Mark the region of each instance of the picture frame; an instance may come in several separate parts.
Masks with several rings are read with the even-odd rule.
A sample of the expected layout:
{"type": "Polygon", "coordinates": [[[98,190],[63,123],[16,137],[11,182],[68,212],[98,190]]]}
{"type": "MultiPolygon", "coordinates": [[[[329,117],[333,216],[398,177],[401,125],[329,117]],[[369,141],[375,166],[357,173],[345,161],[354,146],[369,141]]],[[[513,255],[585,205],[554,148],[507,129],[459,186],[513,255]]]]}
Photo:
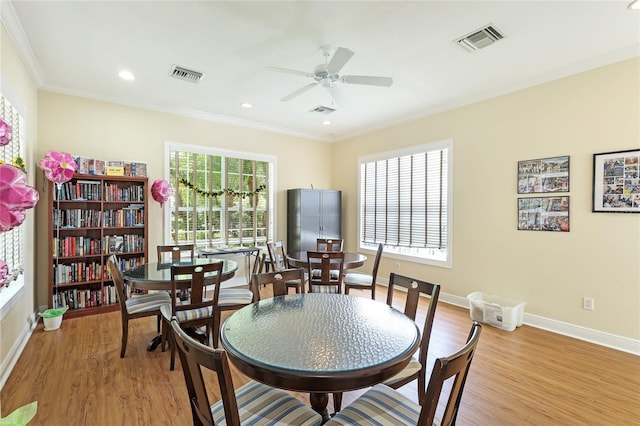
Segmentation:
{"type": "Polygon", "coordinates": [[[518,161],[518,194],[541,193],[546,193],[569,192],[569,168],[570,158],[567,154],[566,156],[560,156],[529,160],[518,161]]]}
{"type": "Polygon", "coordinates": [[[593,212],[620,213],[640,213],[640,149],[618,151],[593,154],[593,212]]]}
{"type": "Polygon", "coordinates": [[[569,218],[570,200],[570,196],[546,196],[544,197],[536,197],[518,198],[518,230],[539,231],[566,232],[570,232],[570,222],[569,218]]]}

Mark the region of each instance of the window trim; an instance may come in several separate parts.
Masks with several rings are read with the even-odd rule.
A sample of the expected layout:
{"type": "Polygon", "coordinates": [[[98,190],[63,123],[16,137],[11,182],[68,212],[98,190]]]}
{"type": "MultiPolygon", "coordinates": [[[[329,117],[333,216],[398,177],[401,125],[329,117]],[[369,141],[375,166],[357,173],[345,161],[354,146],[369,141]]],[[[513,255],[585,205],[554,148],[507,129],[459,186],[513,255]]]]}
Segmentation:
{"type": "MultiPolygon", "coordinates": [[[[271,184],[273,188],[269,190],[269,204],[271,207],[271,212],[268,225],[271,232],[271,239],[277,234],[276,225],[277,210],[276,199],[277,179],[277,157],[275,156],[241,151],[237,151],[199,145],[195,145],[169,141],[165,141],[164,146],[164,167],[163,165],[165,179],[169,180],[170,174],[170,151],[174,150],[201,154],[234,158],[246,160],[268,162],[273,164],[273,172],[271,178],[271,184]]],[[[170,213],[170,209],[164,207],[163,212],[163,244],[172,244],[171,232],[170,213]]]]}
{"type": "Polygon", "coordinates": [[[362,205],[361,201],[362,197],[361,166],[366,163],[383,160],[431,151],[443,149],[447,149],[448,162],[447,173],[447,212],[446,216],[447,226],[446,249],[446,261],[439,260],[385,251],[385,257],[417,263],[452,269],[453,237],[453,160],[453,149],[454,143],[453,138],[439,141],[407,147],[395,150],[387,151],[360,157],[358,159],[358,215],[356,231],[359,250],[369,253],[374,253],[371,247],[362,245],[361,237],[362,215],[362,205]]]}

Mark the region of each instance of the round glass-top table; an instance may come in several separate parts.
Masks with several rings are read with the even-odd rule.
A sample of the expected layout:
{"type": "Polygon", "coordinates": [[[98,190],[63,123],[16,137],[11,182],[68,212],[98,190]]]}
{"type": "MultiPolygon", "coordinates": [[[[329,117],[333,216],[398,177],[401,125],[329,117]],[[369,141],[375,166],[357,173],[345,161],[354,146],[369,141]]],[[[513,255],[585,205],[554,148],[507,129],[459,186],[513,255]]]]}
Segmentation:
{"type": "Polygon", "coordinates": [[[224,323],[221,331],[220,342],[228,353],[234,365],[247,376],[272,386],[295,391],[310,392],[311,406],[327,419],[328,392],[341,392],[371,386],[395,375],[407,365],[419,345],[420,333],[414,321],[386,304],[370,299],[340,294],[304,293],[265,299],[236,311],[224,323]]]}

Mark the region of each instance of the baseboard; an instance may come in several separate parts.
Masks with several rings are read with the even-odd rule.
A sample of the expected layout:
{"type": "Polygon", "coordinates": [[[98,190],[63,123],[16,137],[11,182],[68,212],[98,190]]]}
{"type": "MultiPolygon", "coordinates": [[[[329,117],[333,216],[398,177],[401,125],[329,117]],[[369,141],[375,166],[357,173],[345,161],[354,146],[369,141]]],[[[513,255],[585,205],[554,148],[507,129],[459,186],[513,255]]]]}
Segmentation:
{"type": "MultiPolygon", "coordinates": [[[[537,328],[607,347],[636,355],[640,355],[640,340],[636,340],[580,326],[527,313],[525,310],[524,317],[524,324],[537,328]]],[[[468,309],[469,307],[467,298],[444,293],[440,293],[439,301],[468,309]]]]}
{"type": "Polygon", "coordinates": [[[14,344],[7,354],[0,366],[0,391],[1,391],[24,349],[37,325],[37,320],[35,314],[32,314],[28,322],[25,322],[25,324],[14,344]]]}

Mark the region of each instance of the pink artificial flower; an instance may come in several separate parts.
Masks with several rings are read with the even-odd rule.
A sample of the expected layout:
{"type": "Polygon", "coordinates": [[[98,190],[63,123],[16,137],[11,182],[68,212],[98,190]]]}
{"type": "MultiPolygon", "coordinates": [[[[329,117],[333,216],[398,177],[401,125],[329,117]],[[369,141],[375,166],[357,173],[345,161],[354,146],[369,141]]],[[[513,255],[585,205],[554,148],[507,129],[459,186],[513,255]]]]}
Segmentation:
{"type": "Polygon", "coordinates": [[[52,151],[48,151],[40,162],[40,168],[44,170],[46,178],[54,183],[61,184],[69,181],[77,170],[77,166],[71,154],[62,152],[52,151]]]}
{"type": "Polygon", "coordinates": [[[0,167],[0,231],[5,232],[21,224],[25,218],[24,210],[32,208],[37,204],[39,197],[37,190],[27,184],[27,178],[25,173],[18,168],[7,164],[2,164],[0,167]]]}
{"type": "Polygon", "coordinates": [[[9,272],[7,263],[3,260],[0,260],[0,288],[2,288],[6,283],[6,282],[9,272]]]}
{"type": "Polygon", "coordinates": [[[164,202],[165,202],[170,198],[173,191],[169,183],[165,180],[155,180],[151,187],[151,194],[154,200],[158,202],[163,206],[164,202]]]}
{"type": "Polygon", "coordinates": [[[10,125],[5,121],[1,118],[0,119],[0,146],[4,146],[6,145],[11,141],[12,137],[12,129],[10,125]]]}

